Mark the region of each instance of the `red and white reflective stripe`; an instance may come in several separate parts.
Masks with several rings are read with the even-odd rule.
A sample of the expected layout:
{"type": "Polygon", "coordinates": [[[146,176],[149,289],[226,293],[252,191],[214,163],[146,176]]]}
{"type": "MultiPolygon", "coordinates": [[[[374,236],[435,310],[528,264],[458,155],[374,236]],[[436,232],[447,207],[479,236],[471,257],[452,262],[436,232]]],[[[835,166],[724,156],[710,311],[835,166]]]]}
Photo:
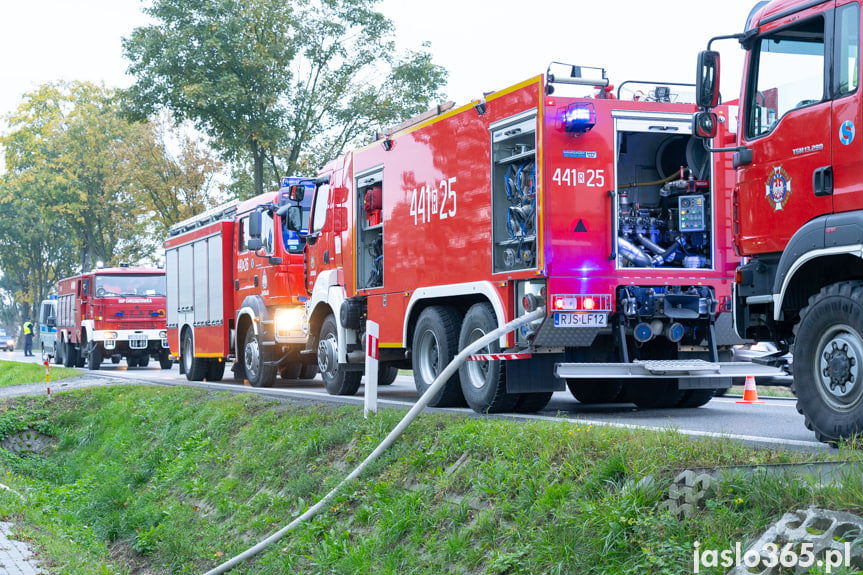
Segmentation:
{"type": "Polygon", "coordinates": [[[368,348],[367,355],[375,360],[379,360],[379,342],[378,338],[368,334],[368,348]]]}
{"type": "Polygon", "coordinates": [[[532,357],[532,353],[512,353],[510,354],[476,354],[468,357],[468,361],[488,361],[511,360],[528,359],[532,357]]]}

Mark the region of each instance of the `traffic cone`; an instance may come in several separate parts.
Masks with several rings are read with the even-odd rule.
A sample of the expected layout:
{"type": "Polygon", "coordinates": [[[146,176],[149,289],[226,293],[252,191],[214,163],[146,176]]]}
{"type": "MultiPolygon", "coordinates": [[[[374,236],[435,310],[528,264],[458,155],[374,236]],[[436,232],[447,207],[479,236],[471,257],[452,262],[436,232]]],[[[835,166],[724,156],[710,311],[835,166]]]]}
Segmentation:
{"type": "Polygon", "coordinates": [[[744,389],[743,400],[735,402],[737,403],[756,404],[764,404],[765,402],[757,400],[758,398],[754,376],[747,376],[745,380],[745,385],[744,389]]]}

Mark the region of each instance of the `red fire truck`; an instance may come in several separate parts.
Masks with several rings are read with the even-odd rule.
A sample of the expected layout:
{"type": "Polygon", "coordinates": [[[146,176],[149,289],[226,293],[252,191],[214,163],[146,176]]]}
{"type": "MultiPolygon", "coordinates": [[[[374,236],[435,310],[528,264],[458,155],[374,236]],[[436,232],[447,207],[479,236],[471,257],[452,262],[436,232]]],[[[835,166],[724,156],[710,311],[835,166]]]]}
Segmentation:
{"type": "Polygon", "coordinates": [[[165,334],[165,272],[161,269],[129,266],[123,264],[115,268],[100,268],[60,281],[57,286],[56,315],[56,342],[55,361],[69,367],[86,365],[91,370],[99,369],[103,360],[109,358],[117,364],[124,356],[129,367],[146,367],[151,357],[158,360],[162,369],[170,369],[172,364],[165,334]]]}
{"type": "MultiPolygon", "coordinates": [[[[459,108],[440,108],[394,129],[372,144],[331,161],[318,176],[307,242],[307,331],[327,390],[336,394],[354,394],[362,377],[366,321],[379,323],[379,359],[384,366],[412,368],[420,395],[458,351],[502,324],[540,306],[547,306],[547,318],[506,337],[465,364],[431,403],[438,406],[468,403],[475,411],[538,411],[565,382],[575,397],[584,402],[627,400],[642,406],[697,406],[708,402],[715,388],[727,388],[735,366],[721,362],[715,322],[730,301],[730,283],[736,263],[729,248],[730,202],[713,192],[728,187],[734,174],[727,159],[712,161],[701,142],[689,135],[695,105],[674,102],[686,88],[670,84],[626,84],[615,93],[601,69],[553,64],[546,73],[459,108]],[[586,86],[597,92],[586,98],[561,95],[562,90],[586,86]]],[[[734,130],[733,109],[724,107],[722,129],[734,130]]]]}
{"type": "MultiPolygon", "coordinates": [[[[759,3],[751,12],[744,33],[713,39],[736,38],[746,50],[736,147],[719,151],[734,151],[733,163],[737,171],[737,185],[728,187],[733,199],[734,248],[748,259],[736,272],[734,314],[737,331],[745,336],[779,343],[779,356],[793,349],[793,377],[798,409],[805,416],[807,425],[821,441],[833,442],[863,431],[863,234],[863,199],[861,181],[863,162],[863,139],[855,134],[861,124],[860,57],[860,4],[855,0],[779,0],[759,3]]],[[[714,134],[716,117],[712,111],[719,100],[719,54],[709,47],[699,55],[698,103],[704,110],[694,122],[695,134],[707,138],[714,134]]]]}
{"type": "MultiPolygon", "coordinates": [[[[297,197],[302,200],[303,181],[298,178],[284,178],[282,190],[264,194],[243,202],[232,201],[172,226],[165,244],[166,253],[168,342],[188,380],[222,380],[226,361],[234,361],[235,377],[256,386],[272,386],[277,373],[288,379],[310,379],[317,373],[313,355],[300,355],[307,345],[302,323],[306,295],[303,264],[305,241],[295,232],[285,229],[282,223],[283,208],[293,202],[288,190],[299,190],[297,197]]],[[[307,220],[310,197],[298,205],[307,220]]]]}

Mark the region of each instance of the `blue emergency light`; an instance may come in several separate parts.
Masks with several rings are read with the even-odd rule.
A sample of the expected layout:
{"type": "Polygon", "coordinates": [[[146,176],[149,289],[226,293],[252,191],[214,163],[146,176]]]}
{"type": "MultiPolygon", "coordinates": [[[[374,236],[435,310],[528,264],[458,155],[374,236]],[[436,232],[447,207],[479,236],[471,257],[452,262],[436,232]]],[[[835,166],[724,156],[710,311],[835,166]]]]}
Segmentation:
{"type": "Polygon", "coordinates": [[[565,131],[578,134],[582,134],[592,129],[596,123],[596,114],[595,109],[592,103],[574,103],[569,105],[565,113],[564,122],[565,131]]]}

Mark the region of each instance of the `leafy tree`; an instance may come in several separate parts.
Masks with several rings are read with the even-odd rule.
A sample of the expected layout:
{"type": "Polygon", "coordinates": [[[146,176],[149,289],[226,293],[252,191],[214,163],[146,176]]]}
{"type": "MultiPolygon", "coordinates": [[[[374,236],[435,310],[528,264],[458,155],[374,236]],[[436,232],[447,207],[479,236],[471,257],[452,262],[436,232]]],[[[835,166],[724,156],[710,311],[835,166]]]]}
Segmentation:
{"type": "Polygon", "coordinates": [[[375,128],[391,124],[424,110],[442,97],[439,92],[447,73],[433,62],[426,51],[398,56],[392,40],[392,22],[373,9],[377,0],[308,0],[300,3],[281,0],[156,0],[145,11],[156,23],[136,29],[124,42],[124,51],[137,82],[125,93],[130,115],[143,120],[161,107],[171,110],[177,118],[192,120],[230,160],[251,162],[255,194],[263,191],[266,165],[270,168],[272,180],[301,168],[307,172],[375,128]]]}
{"type": "Polygon", "coordinates": [[[222,163],[205,143],[188,132],[183,133],[171,132],[167,117],[154,121],[141,123],[134,126],[138,136],[121,144],[119,151],[119,171],[131,181],[141,212],[150,216],[151,235],[163,239],[172,225],[201,212],[217,203],[219,192],[215,179],[222,169],[222,163]]]}
{"type": "Polygon", "coordinates": [[[119,148],[135,136],[134,126],[121,117],[112,91],[87,83],[47,84],[24,97],[25,101],[6,119],[11,131],[0,140],[5,147],[10,189],[19,190],[41,216],[51,212],[57,216],[41,220],[60,219],[70,235],[64,240],[77,248],[81,269],[90,269],[97,259],[107,263],[121,258],[127,261],[136,261],[152,253],[152,247],[132,239],[140,236],[145,223],[139,219],[133,183],[119,168],[119,148]]]}

